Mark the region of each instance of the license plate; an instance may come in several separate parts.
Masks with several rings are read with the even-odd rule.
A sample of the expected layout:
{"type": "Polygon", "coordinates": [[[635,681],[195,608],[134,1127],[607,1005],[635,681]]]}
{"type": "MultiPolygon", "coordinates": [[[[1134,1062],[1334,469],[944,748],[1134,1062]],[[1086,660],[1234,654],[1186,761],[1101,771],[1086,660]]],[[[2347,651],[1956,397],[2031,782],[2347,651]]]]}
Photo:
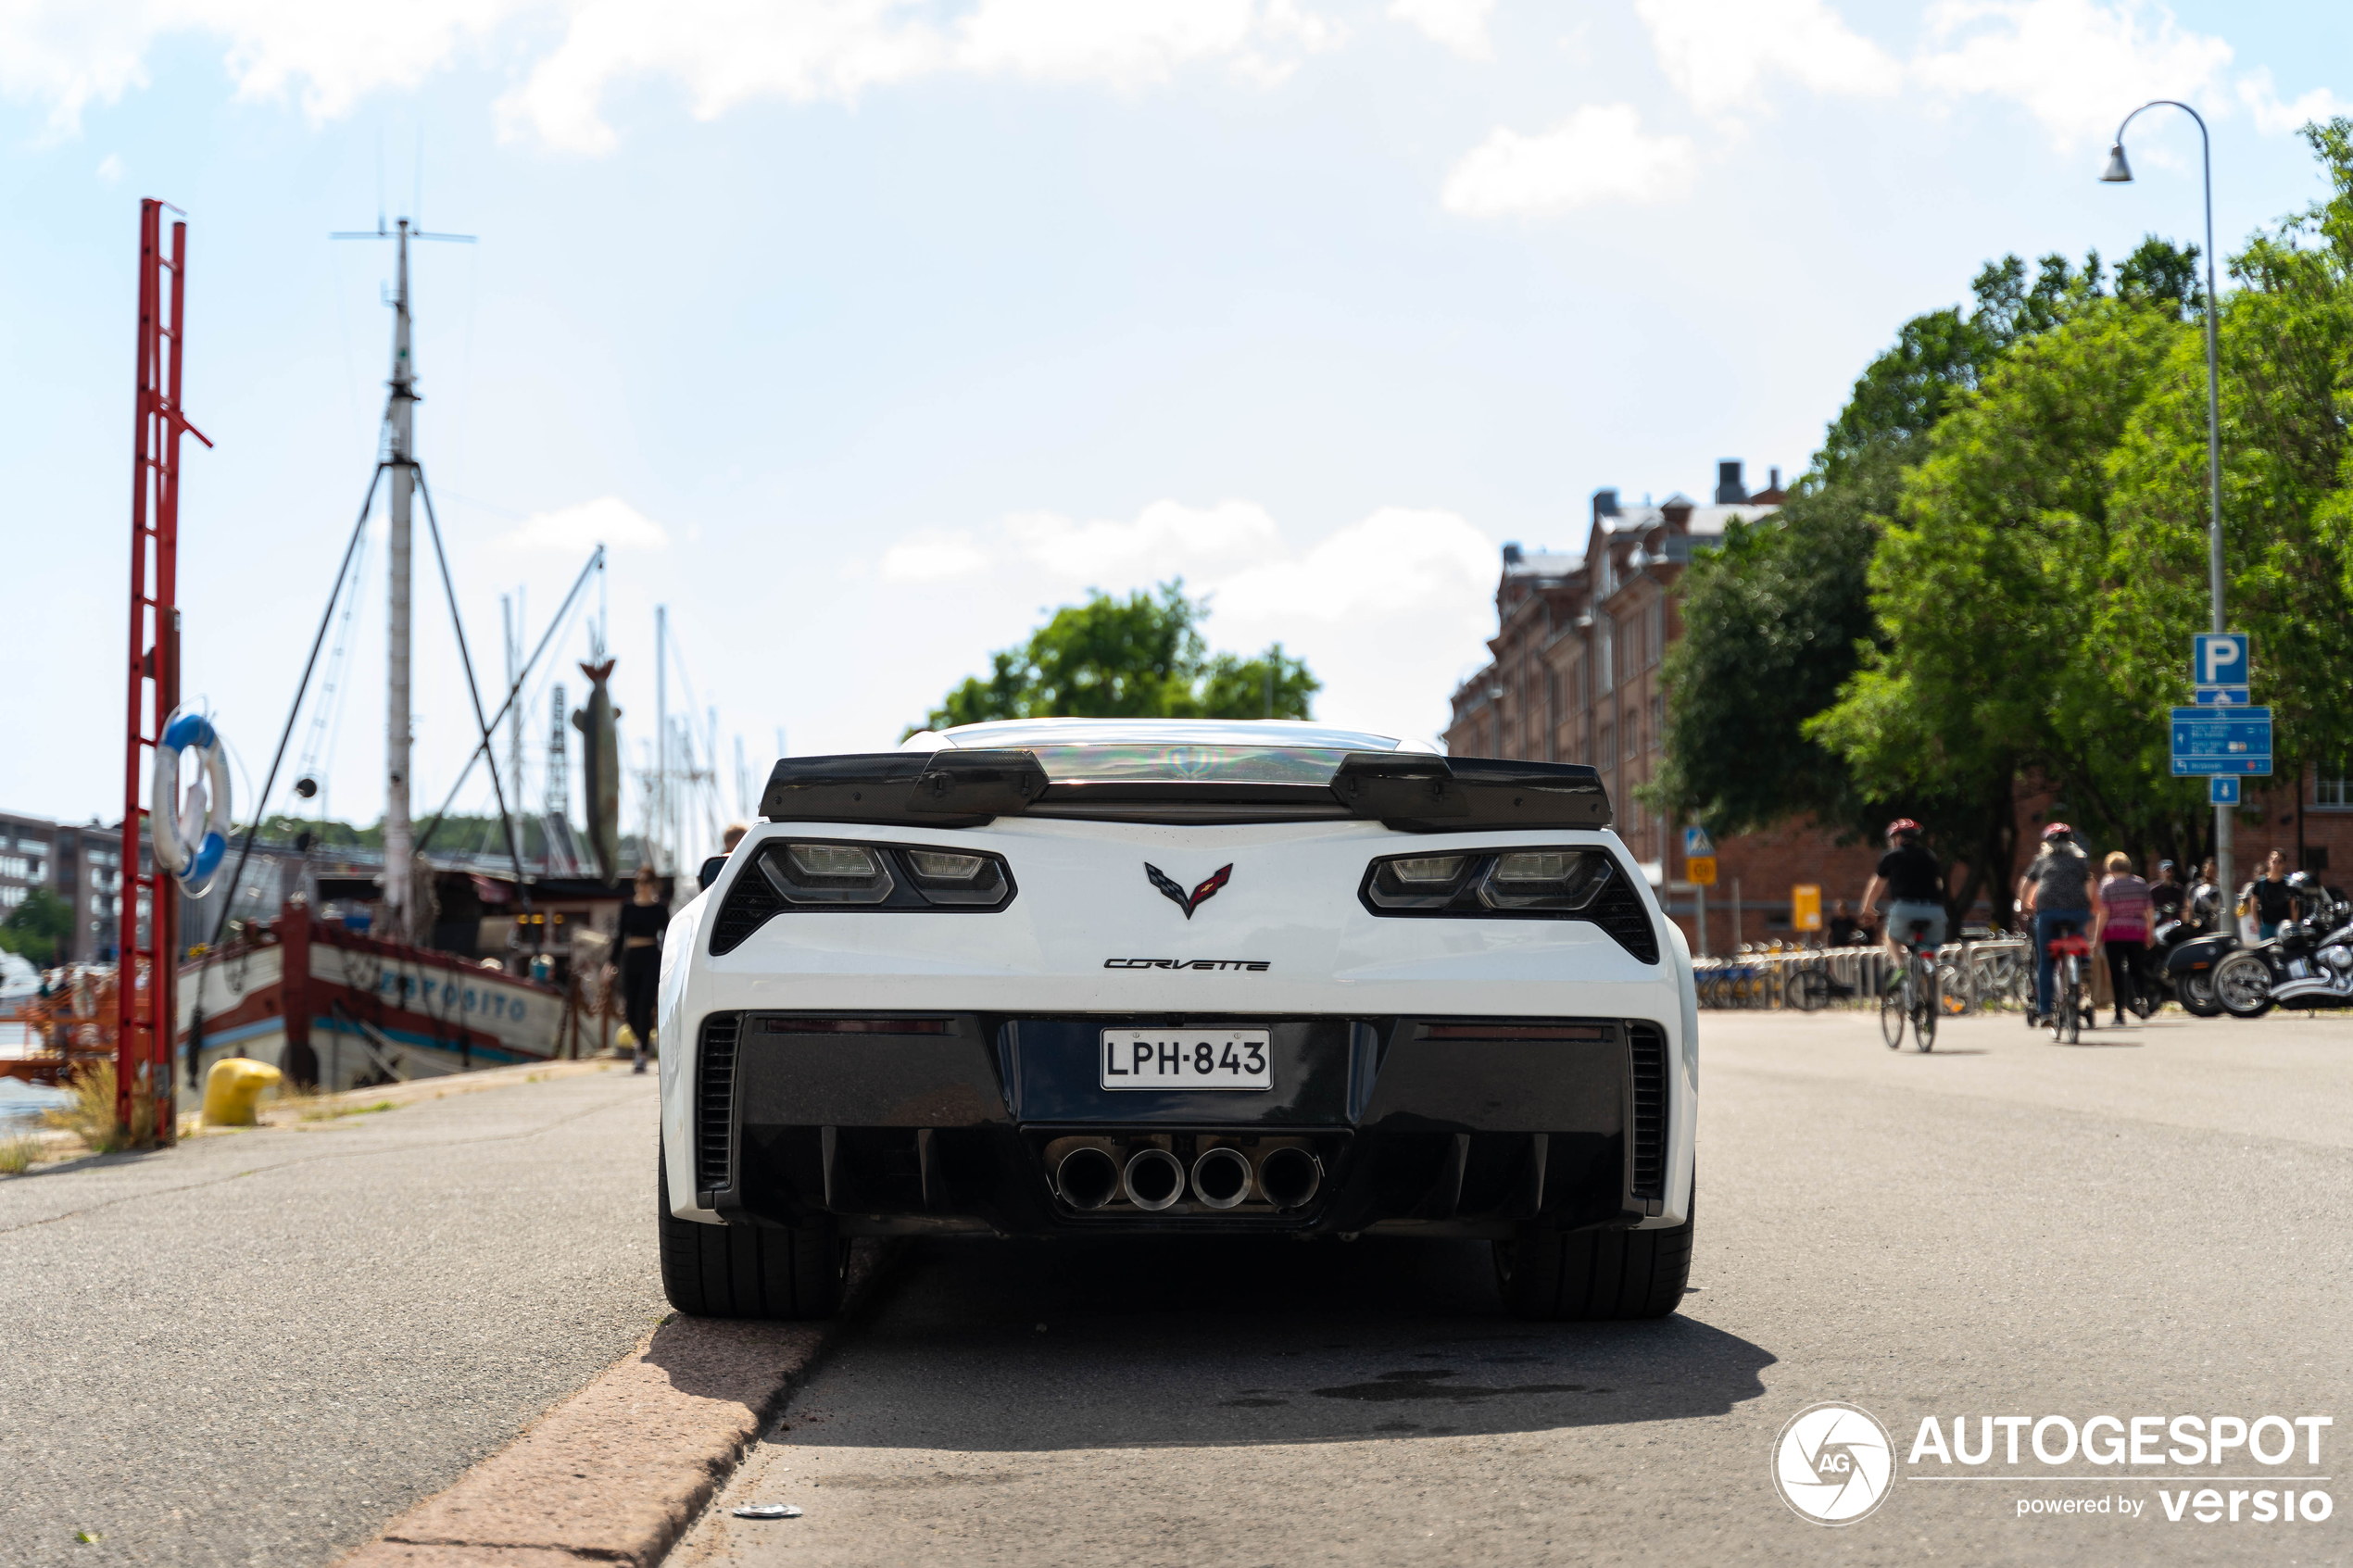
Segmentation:
{"type": "Polygon", "coordinates": [[[1101,1086],[1105,1089],[1266,1090],[1272,1088],[1268,1029],[1208,1028],[1106,1029],[1101,1032],[1101,1086]]]}

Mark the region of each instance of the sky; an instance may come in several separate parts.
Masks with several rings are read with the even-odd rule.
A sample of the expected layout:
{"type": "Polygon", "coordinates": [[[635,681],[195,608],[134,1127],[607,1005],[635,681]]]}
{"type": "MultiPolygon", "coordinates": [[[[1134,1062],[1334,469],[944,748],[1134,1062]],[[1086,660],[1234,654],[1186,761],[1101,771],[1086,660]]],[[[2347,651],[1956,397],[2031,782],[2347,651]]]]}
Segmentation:
{"type": "MultiPolygon", "coordinates": [[[[1911,314],[1960,301],[1985,258],[2199,237],[2197,132],[2177,110],[2143,115],[2128,135],[2138,182],[2097,183],[2117,120],[2156,95],[2195,104],[2211,126],[2221,249],[2320,194],[2297,124],[2353,104],[2353,6],[2056,0],[446,0],[387,7],[283,0],[17,0],[0,8],[1,573],[13,659],[0,807],[75,821],[120,815],[137,202],[155,195],[189,214],[186,414],[216,445],[182,456],[183,695],[230,738],[241,818],[271,763],[375,458],[388,355],[390,245],[327,237],[402,215],[475,240],[415,247],[419,434],[477,672],[500,686],[503,596],[536,641],[596,544],[623,737],[634,766],[655,730],[655,607],[670,616],[670,710],[715,711],[716,814],[737,815],[736,744],[756,786],[774,755],[879,749],[1059,605],[1176,578],[1209,599],[1212,646],[1250,654],[1279,640],[1324,681],[1315,717],[1433,745],[1453,687],[1485,659],[1501,545],[1579,548],[1594,488],[1707,498],[1718,458],[1801,470],[1859,370],[1911,314]]],[[[271,806],[306,762],[334,816],[370,821],[382,809],[385,594],[380,520],[373,522],[333,694],[315,679],[271,806]]],[[[422,810],[449,791],[476,735],[440,582],[419,555],[414,775],[422,810]]],[[[572,618],[530,685],[525,797],[540,801],[552,671],[578,705],[589,617],[572,618]]],[[[490,806],[478,771],[458,808],[490,806]]]]}

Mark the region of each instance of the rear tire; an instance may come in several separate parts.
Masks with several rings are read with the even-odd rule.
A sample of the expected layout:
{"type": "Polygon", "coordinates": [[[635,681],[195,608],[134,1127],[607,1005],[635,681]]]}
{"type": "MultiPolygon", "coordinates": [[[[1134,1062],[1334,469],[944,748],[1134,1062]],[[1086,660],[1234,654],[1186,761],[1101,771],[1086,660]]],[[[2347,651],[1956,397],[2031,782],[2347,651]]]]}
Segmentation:
{"type": "Polygon", "coordinates": [[[1499,1287],[1506,1309],[1517,1317],[1542,1321],[1592,1322],[1655,1319],[1676,1311],[1688,1286],[1695,1221],[1695,1185],[1692,1211],[1681,1225],[1667,1229],[1554,1231],[1538,1221],[1522,1223],[1514,1240],[1492,1243],[1499,1287]]]}
{"type": "Polygon", "coordinates": [[[1899,977],[1897,985],[1882,996],[1881,1003],[1881,1019],[1884,1043],[1891,1051],[1901,1047],[1906,1019],[1906,1013],[1899,977]]]}
{"type": "Polygon", "coordinates": [[[727,1319],[823,1319],[836,1314],[840,1303],[849,1247],[829,1220],[791,1227],[706,1224],[673,1215],[664,1160],[658,1155],[658,1213],[661,1271],[666,1298],[676,1311],[693,1316],[727,1319]]]}
{"type": "Polygon", "coordinates": [[[2210,1018],[2221,1015],[2223,1010],[2212,992],[2211,975],[2209,972],[2186,972],[2177,979],[2174,988],[2175,997],[2185,1011],[2196,1017],[2210,1018]]]}

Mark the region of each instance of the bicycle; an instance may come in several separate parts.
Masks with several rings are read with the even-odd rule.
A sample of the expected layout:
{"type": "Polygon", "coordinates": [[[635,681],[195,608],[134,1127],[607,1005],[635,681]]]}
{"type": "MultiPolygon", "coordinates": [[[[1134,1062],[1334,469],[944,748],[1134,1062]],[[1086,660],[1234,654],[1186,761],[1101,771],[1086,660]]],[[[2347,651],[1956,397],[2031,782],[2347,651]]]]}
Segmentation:
{"type": "Polygon", "coordinates": [[[1829,1006],[1832,1001],[1855,997],[1856,987],[1839,981],[1831,974],[1828,956],[1810,959],[1793,971],[1785,985],[1785,1005],[1809,1013],[1829,1006]]]}
{"type": "Polygon", "coordinates": [[[2047,1023],[2055,1043],[2077,1044],[2082,1027],[2088,1022],[2083,988],[2083,964],[2092,944],[2073,925],[2062,925],[2046,947],[2055,960],[2053,984],[2057,996],[2047,1023]]]}
{"type": "Polygon", "coordinates": [[[1905,945],[1906,956],[1902,969],[1891,980],[1881,997],[1881,1012],[1883,1036],[1888,1049],[1899,1049],[1902,1044],[1906,1021],[1910,1022],[1917,1049],[1924,1053],[1932,1049],[1938,1017],[1942,1010],[1934,946],[1927,941],[1928,921],[1914,921],[1909,923],[1909,939],[1905,945]]]}

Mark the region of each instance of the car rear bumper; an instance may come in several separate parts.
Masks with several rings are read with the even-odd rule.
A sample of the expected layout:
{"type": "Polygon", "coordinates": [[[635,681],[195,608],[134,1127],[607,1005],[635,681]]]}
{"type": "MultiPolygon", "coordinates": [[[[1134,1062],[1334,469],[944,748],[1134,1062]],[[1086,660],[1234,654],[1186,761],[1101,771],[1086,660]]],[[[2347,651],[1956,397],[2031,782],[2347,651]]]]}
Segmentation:
{"type": "Polygon", "coordinates": [[[705,1014],[673,1094],[689,1097],[688,1143],[671,1156],[693,1173],[679,1210],[726,1223],[791,1224],[827,1215],[854,1235],[974,1231],[1007,1235],[1225,1234],[1500,1236],[1534,1218],[1565,1228],[1656,1224],[1684,1205],[1668,1182],[1690,1164],[1670,1144],[1691,1125],[1688,1078],[1671,1051],[1672,1022],[1614,1018],[1219,1017],[1268,1029],[1271,1090],[1113,1091],[1099,1087],[1097,1047],[1103,1028],[1181,1026],[1169,1016],[1007,1017],[969,1011],[843,1015],[739,1010],[705,1014]],[[1066,1192],[1063,1161],[1076,1148],[1101,1148],[1119,1169],[1149,1149],[1164,1150],[1186,1173],[1214,1148],[1232,1148],[1251,1167],[1242,1198],[1220,1208],[1189,1184],[1164,1209],[1141,1206],[1126,1188],[1094,1208],[1066,1192]],[[1276,1151],[1294,1177],[1312,1160],[1312,1194],[1280,1205],[1257,1178],[1276,1151]]]}

